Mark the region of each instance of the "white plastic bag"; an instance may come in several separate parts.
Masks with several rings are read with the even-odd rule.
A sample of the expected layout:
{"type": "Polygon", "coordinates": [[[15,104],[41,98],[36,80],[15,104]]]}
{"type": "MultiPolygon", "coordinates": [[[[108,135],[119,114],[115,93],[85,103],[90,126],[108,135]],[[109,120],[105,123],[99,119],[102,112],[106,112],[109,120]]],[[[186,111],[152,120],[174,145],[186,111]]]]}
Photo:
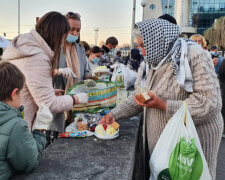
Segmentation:
{"type": "Polygon", "coordinates": [[[169,121],[162,133],[154,149],[150,159],[150,163],[151,175],[150,180],[184,180],[209,180],[211,179],[207,163],[204,156],[199,139],[196,129],[190,114],[187,107],[185,101],[179,109],[169,121]]]}
{"type": "Polygon", "coordinates": [[[38,129],[42,129],[49,130],[50,126],[51,122],[52,124],[53,117],[52,113],[50,111],[48,106],[47,106],[43,103],[41,103],[37,112],[36,120],[33,127],[33,130],[38,129]]]}
{"type": "MultiPolygon", "coordinates": [[[[74,122],[70,124],[70,125],[66,127],[65,132],[85,132],[86,134],[86,136],[93,136],[94,134],[94,133],[88,130],[79,131],[77,127],[77,122],[81,119],[79,118],[83,118],[83,115],[78,115],[75,119],[74,117],[74,122]]],[[[83,119],[84,123],[88,123],[86,122],[88,121],[84,120],[83,119]]]]}
{"type": "Polygon", "coordinates": [[[133,86],[137,78],[137,73],[124,65],[125,64],[117,64],[113,65],[110,67],[114,69],[113,74],[111,80],[111,81],[115,81],[116,80],[116,76],[120,70],[121,72],[122,70],[122,74],[124,77],[124,85],[126,89],[127,89],[133,86]]]}

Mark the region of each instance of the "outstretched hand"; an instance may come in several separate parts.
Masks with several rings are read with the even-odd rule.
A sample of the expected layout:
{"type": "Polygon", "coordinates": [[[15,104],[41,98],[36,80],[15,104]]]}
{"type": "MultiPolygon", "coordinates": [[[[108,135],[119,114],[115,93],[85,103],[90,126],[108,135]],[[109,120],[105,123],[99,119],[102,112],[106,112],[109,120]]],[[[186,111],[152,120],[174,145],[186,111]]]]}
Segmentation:
{"type": "Polygon", "coordinates": [[[111,112],[110,112],[100,120],[98,124],[111,124],[116,121],[115,118],[111,112]]]}
{"type": "Polygon", "coordinates": [[[160,109],[166,111],[167,109],[167,103],[160,98],[156,95],[153,93],[149,91],[148,92],[147,91],[148,95],[152,98],[144,103],[141,103],[136,95],[135,97],[134,95],[134,101],[135,101],[137,105],[149,108],[153,108],[160,109]]]}

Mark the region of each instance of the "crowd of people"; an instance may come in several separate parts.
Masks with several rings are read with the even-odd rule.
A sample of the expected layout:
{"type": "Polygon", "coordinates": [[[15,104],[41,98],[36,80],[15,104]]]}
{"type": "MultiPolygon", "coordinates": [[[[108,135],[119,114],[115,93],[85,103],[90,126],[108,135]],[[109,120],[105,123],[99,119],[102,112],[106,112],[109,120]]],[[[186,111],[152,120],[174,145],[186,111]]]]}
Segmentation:
{"type": "Polygon", "coordinates": [[[189,39],[183,38],[175,19],[169,15],[165,15],[136,24],[134,31],[135,41],[138,46],[131,50],[127,58],[121,58],[121,51],[117,51],[114,60],[111,52],[115,51],[118,41],[116,37],[109,37],[102,47],[95,46],[91,47],[84,41],[80,41],[81,17],[78,13],[68,12],[65,16],[58,12],[49,12],[40,19],[35,28],[28,33],[15,37],[11,44],[4,50],[0,67],[0,158],[0,179],[7,179],[13,175],[15,171],[31,172],[36,167],[45,147],[57,139],[59,133],[63,132],[67,123],[72,121],[71,109],[76,104],[88,104],[88,93],[79,93],[75,95],[65,95],[67,90],[80,81],[87,79],[95,79],[97,75],[93,70],[99,66],[110,66],[115,63],[122,63],[138,74],[135,87],[146,86],[151,99],[145,103],[141,103],[134,92],[127,100],[112,110],[100,120],[99,124],[110,124],[116,121],[134,116],[144,111],[144,121],[147,127],[147,136],[150,156],[168,121],[176,112],[185,100],[195,124],[212,179],[216,177],[217,156],[224,126],[222,113],[225,118],[225,71],[225,62],[223,57],[219,54],[217,46],[212,46],[209,53],[207,46],[207,41],[200,35],[193,35],[189,39]]]}

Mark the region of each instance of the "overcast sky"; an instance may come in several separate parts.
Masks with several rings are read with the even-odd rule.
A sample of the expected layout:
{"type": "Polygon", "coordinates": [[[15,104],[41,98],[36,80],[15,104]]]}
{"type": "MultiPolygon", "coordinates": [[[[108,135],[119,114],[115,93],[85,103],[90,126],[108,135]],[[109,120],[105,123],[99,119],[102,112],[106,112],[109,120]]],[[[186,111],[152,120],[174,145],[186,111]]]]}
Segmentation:
{"type": "MultiPolygon", "coordinates": [[[[81,40],[84,40],[93,45],[95,41],[95,35],[94,28],[97,27],[99,28],[99,35],[98,42],[103,41],[110,36],[114,36],[118,38],[119,44],[130,43],[130,34],[131,28],[132,14],[133,0],[20,0],[21,14],[21,33],[25,33],[33,29],[35,25],[35,21],[36,17],[40,17],[47,12],[52,11],[58,11],[65,15],[69,11],[78,12],[81,16],[82,25],[81,36],[81,40]]],[[[0,16],[0,36],[3,36],[4,31],[7,35],[6,38],[11,39],[17,35],[18,31],[18,0],[0,0],[1,13],[0,16]]],[[[140,4],[141,0],[137,0],[136,18],[136,22],[141,21],[142,15],[142,8],[140,4]]]]}

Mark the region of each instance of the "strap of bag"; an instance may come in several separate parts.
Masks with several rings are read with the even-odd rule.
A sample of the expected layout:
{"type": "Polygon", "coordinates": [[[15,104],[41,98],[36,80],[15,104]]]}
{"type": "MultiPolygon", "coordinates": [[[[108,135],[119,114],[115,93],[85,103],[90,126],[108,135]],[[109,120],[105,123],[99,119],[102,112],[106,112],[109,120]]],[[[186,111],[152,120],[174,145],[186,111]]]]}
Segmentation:
{"type": "Polygon", "coordinates": [[[184,123],[186,127],[187,119],[187,105],[185,101],[183,102],[184,104],[184,113],[185,111],[184,119],[184,123]]]}

